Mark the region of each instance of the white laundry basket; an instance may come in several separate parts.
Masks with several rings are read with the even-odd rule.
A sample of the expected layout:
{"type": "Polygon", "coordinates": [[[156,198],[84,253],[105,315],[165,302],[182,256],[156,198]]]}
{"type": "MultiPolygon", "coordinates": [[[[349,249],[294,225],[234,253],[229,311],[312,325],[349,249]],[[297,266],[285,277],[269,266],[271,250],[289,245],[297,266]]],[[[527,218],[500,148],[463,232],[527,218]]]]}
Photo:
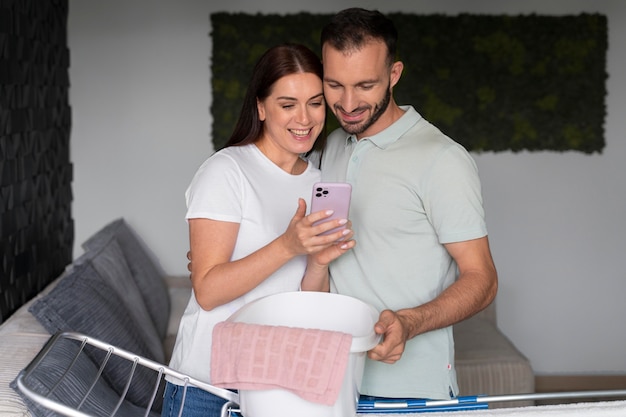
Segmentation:
{"type": "Polygon", "coordinates": [[[372,330],[378,319],[378,312],[371,306],[355,298],[331,293],[311,292],[288,292],[265,297],[247,304],[230,317],[229,321],[255,324],[327,330],[347,333],[353,336],[345,375],[339,396],[334,405],[330,406],[308,401],[289,391],[280,389],[256,390],[239,390],[239,403],[242,414],[246,417],[346,417],[355,415],[366,356],[366,352],[375,346],[381,338],[372,330]]]}

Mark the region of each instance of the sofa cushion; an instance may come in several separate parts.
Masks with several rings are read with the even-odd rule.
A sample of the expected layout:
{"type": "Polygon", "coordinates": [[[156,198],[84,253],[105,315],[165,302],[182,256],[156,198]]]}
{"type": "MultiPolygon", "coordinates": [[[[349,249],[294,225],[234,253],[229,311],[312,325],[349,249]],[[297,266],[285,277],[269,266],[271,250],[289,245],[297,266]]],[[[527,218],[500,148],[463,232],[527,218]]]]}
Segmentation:
{"type": "MultiPolygon", "coordinates": [[[[476,316],[454,325],[455,356],[455,365],[459,388],[459,395],[499,395],[529,393],[534,392],[534,374],[529,361],[497,327],[490,320],[476,316]]],[[[490,408],[533,405],[531,401],[508,403],[494,403],[490,408]]]]}
{"type": "Polygon", "coordinates": [[[121,248],[115,239],[110,239],[106,244],[93,251],[88,251],[73,263],[80,264],[87,261],[92,263],[95,269],[103,280],[114,289],[120,299],[124,304],[136,326],[142,339],[146,341],[151,354],[150,358],[163,364],[164,356],[162,341],[156,329],[133,277],[121,248]]]}
{"type": "MultiPolygon", "coordinates": [[[[114,289],[99,277],[90,261],[75,266],[69,274],[62,279],[50,293],[34,302],[29,310],[51,334],[61,331],[76,331],[151,359],[151,350],[134,321],[128,319],[130,313],[114,289]]],[[[143,367],[137,370],[128,391],[127,398],[136,405],[143,406],[148,404],[155,381],[155,374],[143,367]]],[[[105,369],[103,376],[112,387],[119,393],[123,392],[129,373],[128,361],[116,361],[113,356],[111,362],[105,369]]],[[[88,352],[96,363],[100,363],[105,353],[91,348],[88,352]]]]}
{"type": "MultiPolygon", "coordinates": [[[[28,389],[37,394],[50,394],[47,398],[67,406],[73,410],[78,409],[77,405],[86,397],[79,410],[89,415],[112,415],[119,403],[119,408],[115,415],[132,416],[141,416],[145,415],[145,409],[137,406],[127,401],[120,402],[120,395],[107,384],[98,374],[98,368],[88,356],[83,353],[79,353],[79,341],[67,339],[59,339],[47,353],[44,359],[28,375],[24,374],[22,382],[28,389]]],[[[55,412],[35,402],[18,388],[16,379],[10,384],[22,397],[34,416],[59,416],[55,412]]],[[[157,413],[151,412],[150,416],[157,417],[157,413]]]]}
{"type": "Polygon", "coordinates": [[[88,251],[96,250],[112,239],[116,239],[125,255],[128,265],[157,331],[160,337],[164,338],[166,334],[170,312],[170,303],[167,287],[164,280],[164,275],[152,258],[146,248],[124,220],[120,218],[115,220],[108,224],[83,243],[83,248],[88,251]]]}

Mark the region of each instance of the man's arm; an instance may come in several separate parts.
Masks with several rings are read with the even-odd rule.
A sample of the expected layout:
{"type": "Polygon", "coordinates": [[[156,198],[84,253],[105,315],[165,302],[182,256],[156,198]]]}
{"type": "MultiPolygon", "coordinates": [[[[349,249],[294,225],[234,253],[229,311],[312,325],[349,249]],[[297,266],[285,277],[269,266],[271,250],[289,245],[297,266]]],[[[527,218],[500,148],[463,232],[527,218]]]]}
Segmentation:
{"type": "Polygon", "coordinates": [[[456,281],[432,301],[416,307],[399,310],[395,312],[388,310],[383,311],[375,327],[376,333],[385,335],[383,341],[368,353],[370,358],[392,364],[401,358],[406,341],[423,333],[455,324],[475,314],[488,306],[495,297],[498,285],[497,274],[490,250],[487,236],[474,240],[452,243],[444,245],[459,267],[459,275],[456,281]]]}

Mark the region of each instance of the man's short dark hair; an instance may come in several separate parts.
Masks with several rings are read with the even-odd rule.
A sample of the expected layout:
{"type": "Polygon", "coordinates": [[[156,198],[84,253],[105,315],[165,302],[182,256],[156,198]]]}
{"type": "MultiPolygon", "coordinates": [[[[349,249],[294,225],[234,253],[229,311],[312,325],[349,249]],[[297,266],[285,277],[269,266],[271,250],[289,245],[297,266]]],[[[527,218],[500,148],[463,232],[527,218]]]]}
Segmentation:
{"type": "Polygon", "coordinates": [[[396,47],[398,35],[395,26],[392,21],[377,10],[368,10],[360,8],[350,8],[341,11],[332,17],[329,23],[322,28],[321,37],[321,45],[322,47],[327,43],[338,51],[347,52],[354,49],[358,50],[371,40],[378,40],[382,41],[386,44],[388,51],[388,60],[390,65],[394,62],[396,53],[396,47]]]}

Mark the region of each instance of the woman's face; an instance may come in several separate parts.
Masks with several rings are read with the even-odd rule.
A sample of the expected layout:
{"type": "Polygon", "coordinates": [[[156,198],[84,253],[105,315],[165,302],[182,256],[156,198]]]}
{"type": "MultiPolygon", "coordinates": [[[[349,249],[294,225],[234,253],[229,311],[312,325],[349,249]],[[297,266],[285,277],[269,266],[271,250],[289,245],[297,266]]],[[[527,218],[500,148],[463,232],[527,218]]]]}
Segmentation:
{"type": "Polygon", "coordinates": [[[264,142],[273,147],[289,153],[300,154],[308,152],[323,129],[326,113],[322,82],[318,76],[312,73],[298,73],[285,76],[276,81],[271,90],[271,94],[264,100],[257,103],[260,120],[264,121],[263,135],[260,141],[264,142]]]}

